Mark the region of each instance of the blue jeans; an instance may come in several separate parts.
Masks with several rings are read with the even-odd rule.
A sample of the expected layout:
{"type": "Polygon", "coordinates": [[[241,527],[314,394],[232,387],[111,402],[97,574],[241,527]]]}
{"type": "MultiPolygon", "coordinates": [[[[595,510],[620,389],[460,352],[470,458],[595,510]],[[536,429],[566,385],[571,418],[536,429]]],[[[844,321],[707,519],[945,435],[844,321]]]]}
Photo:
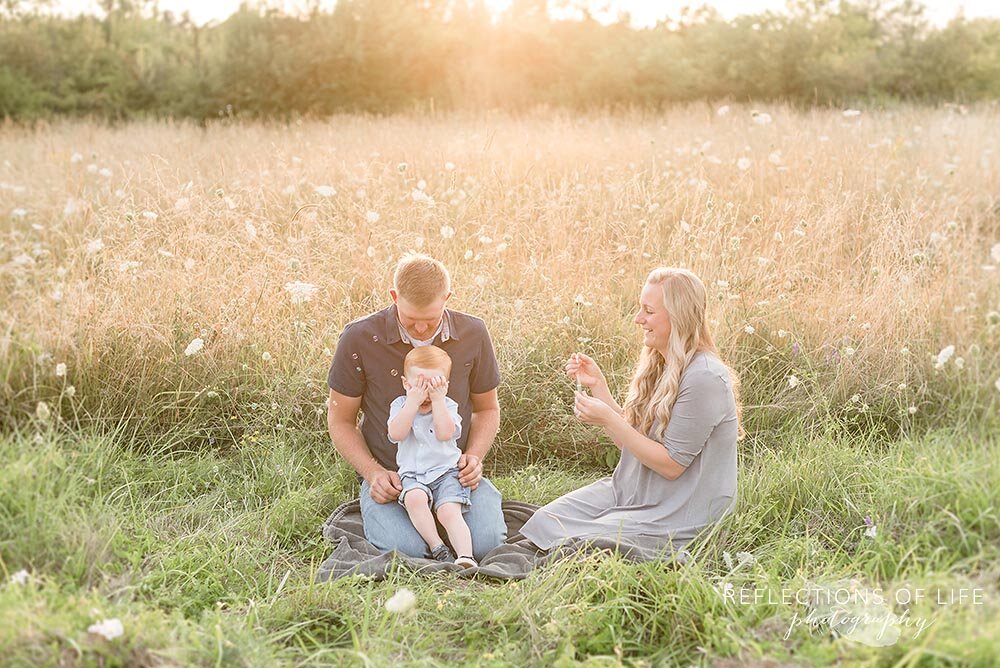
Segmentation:
{"type": "MultiPolygon", "coordinates": [[[[413,526],[405,508],[395,500],[381,504],[372,499],[367,481],[362,481],[360,493],[360,503],[365,536],[370,543],[382,552],[397,550],[411,557],[426,557],[428,553],[427,545],[413,526]]],[[[476,489],[471,491],[471,508],[463,516],[470,529],[473,545],[473,555],[477,561],[482,560],[486,554],[506,540],[506,527],[501,507],[501,493],[484,476],[476,489]]],[[[447,541],[447,534],[439,525],[438,530],[442,539],[447,541]]]]}

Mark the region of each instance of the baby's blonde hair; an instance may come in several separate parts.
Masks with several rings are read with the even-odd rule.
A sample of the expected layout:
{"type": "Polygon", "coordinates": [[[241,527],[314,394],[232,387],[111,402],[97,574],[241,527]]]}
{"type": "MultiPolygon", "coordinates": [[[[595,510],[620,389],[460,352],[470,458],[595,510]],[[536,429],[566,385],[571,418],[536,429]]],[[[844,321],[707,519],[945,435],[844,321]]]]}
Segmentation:
{"type": "Polygon", "coordinates": [[[446,378],[450,376],[452,361],[447,352],[437,346],[430,345],[413,348],[404,359],[404,373],[409,379],[411,367],[416,367],[427,369],[439,370],[443,372],[446,378]]]}

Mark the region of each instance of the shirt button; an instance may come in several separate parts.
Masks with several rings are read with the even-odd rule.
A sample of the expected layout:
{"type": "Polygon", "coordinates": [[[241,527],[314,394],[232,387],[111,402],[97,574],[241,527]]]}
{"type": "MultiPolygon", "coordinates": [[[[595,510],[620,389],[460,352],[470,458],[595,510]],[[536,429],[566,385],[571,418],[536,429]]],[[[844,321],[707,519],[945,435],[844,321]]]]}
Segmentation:
{"type": "Polygon", "coordinates": [[[398,376],[398,372],[396,369],[392,369],[390,372],[390,373],[393,377],[398,376]]]}
{"type": "Polygon", "coordinates": [[[377,344],[378,340],[379,340],[377,335],[373,335],[372,338],[373,342],[376,342],[377,344]]]}
{"type": "Polygon", "coordinates": [[[358,359],[358,355],[357,353],[353,353],[351,358],[356,360],[358,359]]]}

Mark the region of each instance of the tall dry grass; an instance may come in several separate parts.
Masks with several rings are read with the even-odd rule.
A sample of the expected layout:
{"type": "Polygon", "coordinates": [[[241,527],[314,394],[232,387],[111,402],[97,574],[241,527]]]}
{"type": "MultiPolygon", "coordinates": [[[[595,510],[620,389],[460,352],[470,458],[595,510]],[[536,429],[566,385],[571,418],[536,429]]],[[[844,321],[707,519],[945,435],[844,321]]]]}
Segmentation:
{"type": "Polygon", "coordinates": [[[4,429],[33,422],[111,423],[136,435],[193,425],[204,438],[239,437],[248,427],[323,431],[326,369],[344,323],[385,305],[394,261],[409,248],[431,253],[450,266],[455,290],[450,306],[484,317],[494,337],[503,372],[500,462],[557,452],[583,460],[600,459],[607,450],[569,419],[570,386],[559,370],[566,354],[580,348],[600,360],[618,388],[624,388],[638,349],[630,314],[645,274],[656,265],[683,265],[698,273],[709,288],[711,318],[724,358],[742,374],[748,428],[756,439],[787,423],[824,423],[891,436],[932,424],[977,424],[995,418],[1000,392],[1000,281],[1000,165],[997,154],[1000,120],[996,106],[965,110],[900,109],[849,117],[837,112],[764,108],[772,123],[736,106],[725,116],[698,104],[659,115],[374,117],[349,116],[291,125],[134,124],[118,128],[72,123],[0,131],[0,166],[2,367],[4,429]],[[295,305],[285,285],[296,280],[319,287],[311,300],[295,305]],[[956,353],[938,370],[934,358],[949,344],[956,353]],[[199,336],[206,345],[189,357],[184,349],[199,336]]]}

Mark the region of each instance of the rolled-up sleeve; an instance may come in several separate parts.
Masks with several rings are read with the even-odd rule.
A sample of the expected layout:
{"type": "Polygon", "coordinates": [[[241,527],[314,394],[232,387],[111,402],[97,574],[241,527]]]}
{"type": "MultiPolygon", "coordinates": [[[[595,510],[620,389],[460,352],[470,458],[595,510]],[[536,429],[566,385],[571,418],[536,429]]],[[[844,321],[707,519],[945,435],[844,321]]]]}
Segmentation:
{"type": "Polygon", "coordinates": [[[679,395],[674,405],[664,434],[663,443],[672,459],[685,468],[689,467],[693,460],[701,453],[714,429],[724,418],[728,403],[729,388],[724,379],[715,373],[698,371],[693,377],[683,377],[679,395]]]}
{"type": "Polygon", "coordinates": [[[366,381],[359,343],[356,336],[352,335],[352,327],[348,326],[344,330],[338,342],[332,363],[328,373],[328,386],[333,390],[348,397],[359,397],[364,394],[366,387],[366,381]]]}

